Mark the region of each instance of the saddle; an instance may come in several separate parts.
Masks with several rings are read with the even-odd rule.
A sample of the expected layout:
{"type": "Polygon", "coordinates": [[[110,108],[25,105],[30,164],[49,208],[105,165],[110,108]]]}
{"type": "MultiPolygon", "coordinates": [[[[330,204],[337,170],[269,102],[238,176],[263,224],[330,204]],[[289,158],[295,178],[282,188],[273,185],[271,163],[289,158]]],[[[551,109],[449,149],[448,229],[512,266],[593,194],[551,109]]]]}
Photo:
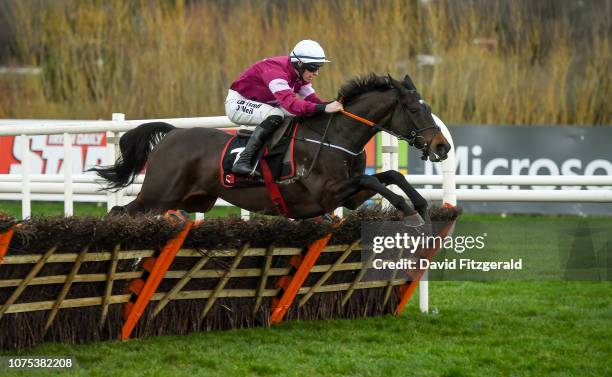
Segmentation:
{"type": "MultiPolygon", "coordinates": [[[[294,152],[294,137],[299,125],[293,117],[285,120],[281,126],[276,130],[266,143],[263,148],[261,159],[265,160],[276,182],[281,182],[284,180],[294,177],[295,173],[294,152]]],[[[245,148],[252,131],[242,127],[226,144],[221,153],[220,176],[222,186],[228,188],[239,187],[243,188],[264,185],[264,179],[259,177],[236,175],[230,171],[239,154],[245,148]]],[[[256,169],[263,177],[262,166],[258,161],[256,169]]]]}
{"type": "MultiPolygon", "coordinates": [[[[269,142],[266,142],[266,147],[272,148],[279,143],[285,134],[289,127],[296,123],[294,118],[285,118],[281,125],[277,128],[269,139],[269,142]]],[[[237,132],[238,136],[243,136],[249,138],[253,132],[254,126],[242,126],[237,132]]]]}

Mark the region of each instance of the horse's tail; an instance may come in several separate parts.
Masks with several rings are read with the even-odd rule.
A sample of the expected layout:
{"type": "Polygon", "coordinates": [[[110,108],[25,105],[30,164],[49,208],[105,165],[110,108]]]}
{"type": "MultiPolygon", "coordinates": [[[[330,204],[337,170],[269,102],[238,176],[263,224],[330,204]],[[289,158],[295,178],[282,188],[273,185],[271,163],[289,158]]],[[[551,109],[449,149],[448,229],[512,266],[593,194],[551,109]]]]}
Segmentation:
{"type": "Polygon", "coordinates": [[[104,166],[91,168],[87,171],[94,171],[101,177],[109,183],[105,188],[107,190],[118,190],[131,184],[134,180],[137,174],[144,168],[150,152],[161,140],[166,134],[177,128],[165,122],[152,122],[143,124],[125,133],[120,139],[119,144],[121,155],[117,160],[115,164],[111,166],[104,166]]]}

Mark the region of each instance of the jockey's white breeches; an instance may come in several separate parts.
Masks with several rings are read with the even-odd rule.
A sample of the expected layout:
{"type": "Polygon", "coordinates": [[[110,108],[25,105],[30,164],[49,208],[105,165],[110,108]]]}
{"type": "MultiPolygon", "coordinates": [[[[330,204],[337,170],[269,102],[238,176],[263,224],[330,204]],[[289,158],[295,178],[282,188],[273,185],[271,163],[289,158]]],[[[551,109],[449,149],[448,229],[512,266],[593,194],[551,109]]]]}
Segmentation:
{"type": "Polygon", "coordinates": [[[269,116],[274,115],[284,117],[293,115],[282,108],[244,98],[241,94],[236,91],[229,89],[225,104],[226,114],[231,121],[239,125],[243,125],[254,126],[258,125],[269,116]]]}

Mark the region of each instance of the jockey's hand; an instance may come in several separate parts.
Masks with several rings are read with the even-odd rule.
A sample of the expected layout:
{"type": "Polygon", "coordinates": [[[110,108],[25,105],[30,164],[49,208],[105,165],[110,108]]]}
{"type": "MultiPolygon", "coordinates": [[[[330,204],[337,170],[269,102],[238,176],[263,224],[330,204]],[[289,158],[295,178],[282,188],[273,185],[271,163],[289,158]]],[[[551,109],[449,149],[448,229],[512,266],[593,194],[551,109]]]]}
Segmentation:
{"type": "Polygon", "coordinates": [[[343,105],[339,102],[337,100],[326,105],[325,110],[326,113],[334,113],[343,110],[343,105]]]}

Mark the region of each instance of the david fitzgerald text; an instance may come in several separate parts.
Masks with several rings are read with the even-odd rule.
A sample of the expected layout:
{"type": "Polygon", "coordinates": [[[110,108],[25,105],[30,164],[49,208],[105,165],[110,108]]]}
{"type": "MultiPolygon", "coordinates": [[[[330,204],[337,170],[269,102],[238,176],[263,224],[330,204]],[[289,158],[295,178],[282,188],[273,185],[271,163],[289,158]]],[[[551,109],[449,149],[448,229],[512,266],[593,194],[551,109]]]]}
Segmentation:
{"type": "Polygon", "coordinates": [[[395,261],[391,261],[380,259],[373,259],[373,265],[374,269],[381,270],[417,270],[421,269],[442,270],[476,270],[486,272],[496,270],[522,270],[523,266],[523,262],[522,258],[516,260],[512,259],[504,261],[479,261],[467,258],[438,261],[430,261],[426,259],[416,259],[405,258],[395,261]]]}

